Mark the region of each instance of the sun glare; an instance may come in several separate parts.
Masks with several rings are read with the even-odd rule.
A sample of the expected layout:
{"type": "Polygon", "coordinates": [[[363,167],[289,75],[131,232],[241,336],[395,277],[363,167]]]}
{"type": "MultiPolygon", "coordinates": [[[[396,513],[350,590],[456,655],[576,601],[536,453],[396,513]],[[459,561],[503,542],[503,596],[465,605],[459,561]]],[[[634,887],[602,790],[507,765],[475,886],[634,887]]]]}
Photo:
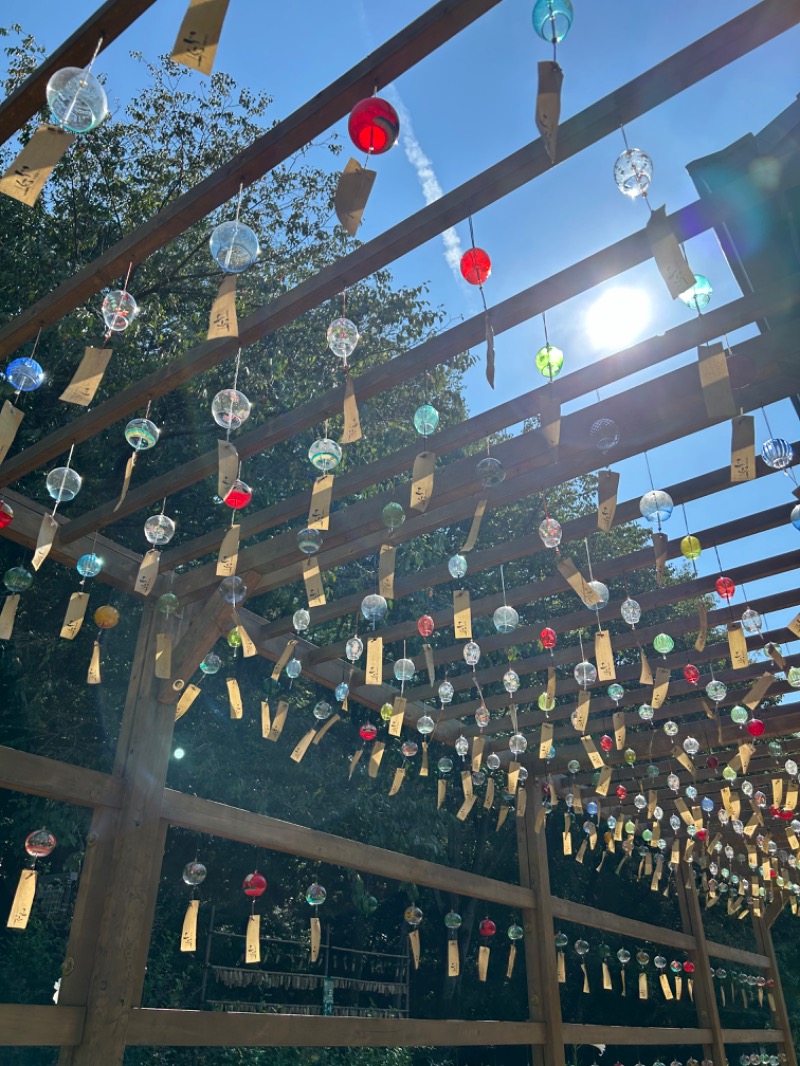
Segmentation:
{"type": "Polygon", "coordinates": [[[623,348],[637,340],[641,335],[650,318],[650,301],[645,293],[637,289],[618,287],[607,291],[594,302],[587,312],[585,321],[587,332],[591,341],[596,347],[604,349],[623,348]]]}

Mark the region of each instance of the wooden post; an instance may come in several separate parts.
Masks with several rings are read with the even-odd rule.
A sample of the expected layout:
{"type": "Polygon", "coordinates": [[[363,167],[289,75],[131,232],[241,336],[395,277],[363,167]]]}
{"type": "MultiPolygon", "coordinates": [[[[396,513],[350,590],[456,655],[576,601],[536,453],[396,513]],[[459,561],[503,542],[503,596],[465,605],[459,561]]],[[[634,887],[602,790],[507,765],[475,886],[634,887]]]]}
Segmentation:
{"type": "Polygon", "coordinates": [[[770,1000],[775,1027],[782,1031],[784,1038],[782,1051],[785,1053],[787,1066],[798,1066],[797,1052],[794,1046],[791,1027],[785,1000],[770,927],[763,917],[757,917],[750,911],[758,949],[770,960],[766,976],[774,982],[773,988],[769,990],[770,1000]]]}
{"type": "Polygon", "coordinates": [[[700,1028],[711,1029],[712,1040],[710,1045],[704,1045],[704,1057],[713,1061],[716,1066],[725,1066],[726,1060],[723,1032],[719,1015],[711,971],[711,965],[693,869],[682,860],[675,869],[675,885],[684,932],[694,936],[697,948],[689,954],[695,966],[693,977],[694,996],[700,1028]]]}
{"type": "Polygon", "coordinates": [[[71,1002],[85,994],[87,1013],[81,1045],[62,1049],[58,1066],[122,1066],[130,1008],[139,1006],[158,886],[166,829],[161,810],[174,723],[174,711],[157,703],[154,673],[157,614],[152,606],[144,607],[115,763],[115,774],[125,782],[123,803],[113,824],[98,812],[93,823],[103,835],[97,842],[97,861],[84,873],[75,924],[67,952],[75,962],[75,981],[65,983],[65,993],[71,1002]]]}
{"type": "Polygon", "coordinates": [[[520,879],[521,886],[532,889],[535,899],[534,908],[523,908],[524,942],[530,1020],[545,1022],[545,1045],[532,1045],[534,1066],[565,1066],[565,1056],[560,996],[554,944],[554,932],[544,814],[541,809],[542,781],[534,778],[529,787],[530,798],[524,818],[516,818],[520,879]]]}

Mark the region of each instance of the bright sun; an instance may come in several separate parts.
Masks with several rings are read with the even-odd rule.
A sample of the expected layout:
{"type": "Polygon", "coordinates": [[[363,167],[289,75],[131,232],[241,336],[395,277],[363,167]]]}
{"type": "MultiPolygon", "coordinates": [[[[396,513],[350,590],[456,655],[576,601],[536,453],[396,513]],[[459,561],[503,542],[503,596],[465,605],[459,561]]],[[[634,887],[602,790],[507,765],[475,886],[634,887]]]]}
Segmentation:
{"type": "Polygon", "coordinates": [[[594,302],[587,312],[585,320],[587,332],[592,343],[599,348],[617,349],[626,347],[638,339],[650,319],[650,302],[646,294],[638,289],[616,287],[608,290],[594,302]]]}

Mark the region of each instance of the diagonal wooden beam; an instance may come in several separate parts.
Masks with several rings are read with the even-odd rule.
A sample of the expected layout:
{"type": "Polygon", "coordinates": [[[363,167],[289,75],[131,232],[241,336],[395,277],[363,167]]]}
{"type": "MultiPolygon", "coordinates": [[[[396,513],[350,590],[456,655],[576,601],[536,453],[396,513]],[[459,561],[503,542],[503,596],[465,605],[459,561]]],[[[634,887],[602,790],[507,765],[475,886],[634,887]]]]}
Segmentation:
{"type": "Polygon", "coordinates": [[[531,907],[531,892],[522,887],[351,840],[210,800],[165,789],[161,815],[171,825],[201,831],[215,836],[366,873],[396,881],[408,882],[513,907],[531,907]]]}
{"type": "MultiPolygon", "coordinates": [[[[103,569],[97,579],[125,591],[132,591],[142,556],[101,535],[74,539],[65,544],[60,537],[61,530],[69,527],[69,520],[57,512],[55,518],[59,528],[47,562],[57,562],[73,569],[81,555],[93,552],[103,558],[103,569]]],[[[14,512],[13,522],[0,531],[0,536],[34,551],[43,516],[52,512],[52,507],[45,507],[7,488],[3,493],[3,497],[11,506],[14,512]]],[[[162,573],[158,579],[153,592],[157,595],[166,590],[166,579],[162,573]]]]}
{"type": "MultiPolygon", "coordinates": [[[[399,224],[240,322],[239,338],[204,343],[49,436],[0,467],[0,484],[7,484],[130,413],[232,355],[239,347],[248,345],[429,240],[451,226],[552,168],[540,138],[399,224]]],[[[760,4],[660,64],[564,123],[559,130],[559,162],[572,156],[637,117],[800,21],[795,0],[761,0],[760,4]]],[[[56,301],[59,290],[0,330],[0,355],[15,349],[47,322],[54,321],[75,303],[72,298],[56,301]]],[[[679,240],[685,240],[718,223],[719,203],[708,201],[695,203],[672,222],[679,240]]],[[[640,234],[620,243],[626,256],[609,273],[590,269],[577,292],[650,257],[649,244],[640,234]]],[[[138,258],[129,248],[130,240],[118,244],[117,274],[138,258]]],[[[93,293],[103,287],[95,276],[99,268],[96,262],[81,273],[93,293]]],[[[219,202],[235,194],[243,171],[231,167],[227,193],[219,202]]],[[[341,409],[341,395],[333,409],[315,418],[318,422],[341,409]]],[[[481,342],[486,333],[463,345],[481,342]]],[[[195,196],[205,183],[186,195],[195,196]]],[[[179,201],[166,211],[176,211],[179,201]]],[[[539,311],[551,305],[545,300],[539,311]]],[[[203,214],[218,204],[209,204],[203,214]]]]}
{"type": "Polygon", "coordinates": [[[98,42],[102,38],[101,53],[154,4],[155,0],[107,0],[62,44],[39,65],[0,105],[0,145],[6,141],[46,104],[46,84],[56,71],[68,66],[83,67],[90,62],[98,42]]]}
{"type": "Polygon", "coordinates": [[[441,0],[359,63],[238,154],[54,290],[0,329],[0,355],[13,351],[39,329],[52,324],[108,285],[110,279],[124,275],[130,263],[139,263],[238,193],[240,185],[250,186],[347,114],[358,101],[398,78],[500,2],[496,0],[441,0]]]}
{"type": "MultiPolygon", "coordinates": [[[[484,549],[477,549],[470,554],[470,573],[475,574],[498,566],[501,562],[508,563],[545,550],[537,532],[484,549]]],[[[673,498],[685,503],[705,497],[730,488],[730,464],[664,488],[673,498]]],[[[402,599],[422,590],[451,583],[452,578],[445,562],[426,570],[397,577],[395,583],[396,598],[402,599]]],[[[315,625],[358,611],[362,596],[356,594],[333,601],[314,611],[315,625]]],[[[564,543],[580,540],[596,532],[596,514],[591,514],[564,524],[564,543]]],[[[639,497],[618,504],[613,526],[640,519],[639,497]]],[[[271,621],[263,632],[276,635],[291,632],[292,620],[289,616],[271,621]]],[[[489,652],[504,646],[504,639],[497,635],[481,639],[481,644],[489,652]]],[[[756,462],[756,478],[774,475],[775,471],[768,468],[758,456],[756,462]]],[[[800,462],[800,441],[793,443],[795,462],[800,462]]],[[[321,657],[328,653],[327,648],[319,651],[321,657]]],[[[531,627],[531,637],[539,635],[531,627]]],[[[343,653],[343,645],[339,645],[338,655],[343,653]]]]}
{"type": "MultiPolygon", "coordinates": [[[[482,492],[474,473],[474,458],[467,457],[448,464],[445,477],[440,470],[431,503],[424,514],[409,518],[393,535],[393,543],[401,544],[429,531],[463,521],[473,513],[479,497],[488,496],[490,510],[579,476],[598,462],[588,437],[593,420],[601,414],[615,419],[627,429],[615,452],[618,460],[707,427],[720,419],[709,419],[700,393],[696,366],[691,365],[562,418],[558,463],[550,461],[541,432],[526,433],[496,445],[495,454],[506,467],[506,481],[488,493],[482,492]]],[[[773,361],[794,348],[791,334],[774,331],[744,342],[727,361],[737,392],[737,404],[747,410],[786,395],[800,376],[790,365],[773,361]]],[[[387,536],[381,515],[384,505],[409,489],[402,487],[381,493],[333,515],[318,561],[322,572],[377,551],[387,536]]],[[[257,588],[250,591],[252,597],[301,580],[302,558],[292,531],[242,550],[238,565],[266,573],[257,588]]],[[[216,583],[214,563],[187,571],[176,584],[176,592],[186,603],[200,597],[216,583]]],[[[412,623],[388,629],[384,639],[410,634],[412,623]]]]}
{"type": "MultiPolygon", "coordinates": [[[[567,374],[554,383],[555,392],[562,405],[618,382],[624,377],[652,367],[672,357],[780,310],[786,310],[800,300],[800,275],[793,275],[764,292],[749,294],[612,355],[567,374]]],[[[432,440],[438,454],[451,453],[538,414],[542,397],[549,384],[530,391],[456,425],[440,429],[432,440]]],[[[385,481],[410,468],[419,449],[419,444],[414,444],[335,478],[332,499],[341,499],[360,492],[367,486],[385,481]]],[[[246,516],[241,519],[241,543],[259,533],[283,524],[308,513],[311,493],[309,489],[246,516]]],[[[210,531],[165,552],[162,568],[169,570],[214,551],[220,546],[224,529],[210,531]]],[[[80,529],[95,522],[105,525],[108,516],[106,505],[77,520],[80,524],[66,533],[70,537],[79,533],[80,529]]],[[[475,329],[484,328],[483,316],[476,316],[475,329]]],[[[461,349],[451,343],[446,350],[455,356],[461,349]]],[[[525,293],[512,298],[523,309],[525,293]]],[[[451,331],[447,331],[436,339],[440,344],[451,331]]]]}

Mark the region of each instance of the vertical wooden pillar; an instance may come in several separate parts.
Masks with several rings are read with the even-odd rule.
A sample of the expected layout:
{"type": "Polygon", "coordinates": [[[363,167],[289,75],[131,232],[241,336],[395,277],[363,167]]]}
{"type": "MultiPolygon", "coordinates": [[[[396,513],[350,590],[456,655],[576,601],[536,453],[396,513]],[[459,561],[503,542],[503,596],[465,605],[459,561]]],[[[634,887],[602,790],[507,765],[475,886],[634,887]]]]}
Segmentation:
{"type": "Polygon", "coordinates": [[[85,1002],[88,1011],[81,1045],[62,1049],[59,1066],[122,1066],[130,1008],[140,1003],[166,830],[160,816],[174,725],[174,708],[157,703],[154,672],[157,620],[155,609],[148,604],[144,609],[130,680],[114,771],[124,782],[122,809],[112,814],[97,812],[92,826],[99,834],[90,868],[84,872],[67,954],[74,967],[72,975],[64,978],[62,1002],[85,1002]]]}
{"type": "Polygon", "coordinates": [[[756,917],[752,911],[751,914],[758,950],[770,960],[766,976],[775,983],[770,991],[774,1005],[773,1018],[775,1027],[783,1032],[784,1039],[782,1049],[786,1056],[787,1066],[798,1066],[797,1052],[794,1046],[791,1027],[785,1000],[770,927],[763,917],[756,917]]]}
{"type": "Polygon", "coordinates": [[[565,1055],[560,997],[554,942],[554,930],[544,818],[540,809],[541,779],[531,781],[529,801],[524,818],[516,818],[518,848],[521,886],[532,889],[535,899],[535,907],[523,910],[525,956],[530,1020],[543,1022],[545,1026],[546,1045],[533,1045],[533,1066],[565,1066],[565,1055]]]}
{"type": "Polygon", "coordinates": [[[676,889],[684,932],[695,937],[696,950],[690,954],[695,967],[693,978],[694,996],[700,1027],[710,1029],[712,1038],[711,1043],[704,1046],[704,1058],[713,1060],[715,1066],[725,1066],[726,1058],[723,1034],[711,972],[711,966],[693,870],[687,863],[681,861],[675,870],[676,889]]]}

